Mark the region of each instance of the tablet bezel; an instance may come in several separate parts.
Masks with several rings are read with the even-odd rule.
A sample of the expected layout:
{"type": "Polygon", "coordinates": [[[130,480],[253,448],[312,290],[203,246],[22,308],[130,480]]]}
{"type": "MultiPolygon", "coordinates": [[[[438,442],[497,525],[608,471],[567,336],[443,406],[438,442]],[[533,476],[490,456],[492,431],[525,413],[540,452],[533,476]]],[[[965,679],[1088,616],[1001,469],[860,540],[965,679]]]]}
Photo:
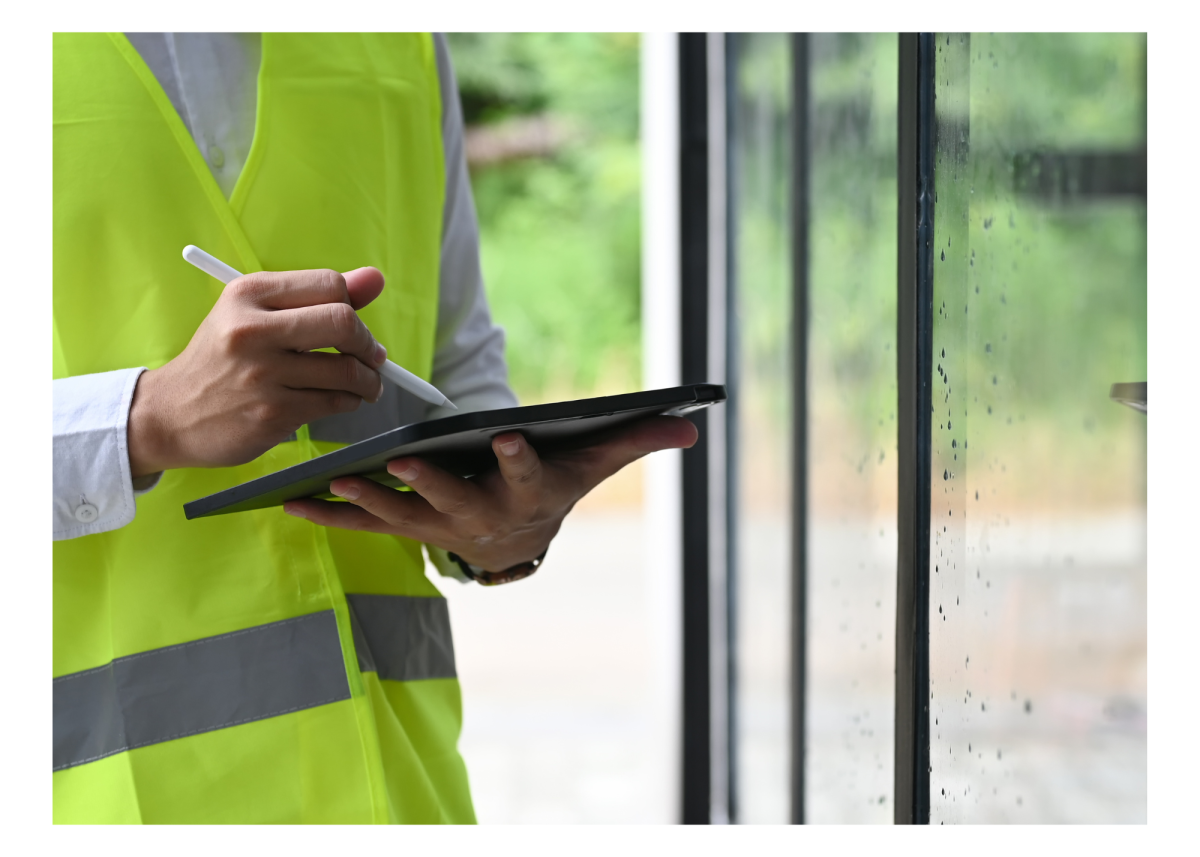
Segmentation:
{"type": "MultiPolygon", "coordinates": [[[[535,449],[549,451],[580,442],[593,435],[645,416],[679,415],[725,401],[726,393],[723,385],[693,384],[670,388],[530,406],[465,413],[402,426],[318,457],[184,504],[187,520],[277,506],[291,499],[310,497],[331,497],[327,490],[332,479],[355,474],[395,487],[401,484],[382,469],[379,462],[410,455],[435,458],[452,454],[457,446],[477,446],[486,439],[489,457],[491,437],[509,431],[525,431],[535,449]],[[579,431],[562,431],[562,422],[580,422],[579,431]],[[539,428],[554,432],[559,438],[537,438],[539,428]]],[[[455,467],[453,462],[439,462],[448,469],[466,477],[483,468],[469,466],[481,458],[479,448],[463,452],[464,466],[455,467]]]]}

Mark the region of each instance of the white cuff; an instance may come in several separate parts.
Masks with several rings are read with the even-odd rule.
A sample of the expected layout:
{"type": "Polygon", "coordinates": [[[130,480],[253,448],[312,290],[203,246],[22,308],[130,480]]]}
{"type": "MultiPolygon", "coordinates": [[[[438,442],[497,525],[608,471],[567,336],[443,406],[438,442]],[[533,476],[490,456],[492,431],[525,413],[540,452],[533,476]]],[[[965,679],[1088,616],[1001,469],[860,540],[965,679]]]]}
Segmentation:
{"type": "MultiPolygon", "coordinates": [[[[133,520],[136,510],[127,446],[128,411],[143,367],[53,380],[53,539],[60,540],[104,532],[122,527],[133,520]]],[[[158,482],[156,478],[148,485],[140,485],[142,494],[158,482]]]]}

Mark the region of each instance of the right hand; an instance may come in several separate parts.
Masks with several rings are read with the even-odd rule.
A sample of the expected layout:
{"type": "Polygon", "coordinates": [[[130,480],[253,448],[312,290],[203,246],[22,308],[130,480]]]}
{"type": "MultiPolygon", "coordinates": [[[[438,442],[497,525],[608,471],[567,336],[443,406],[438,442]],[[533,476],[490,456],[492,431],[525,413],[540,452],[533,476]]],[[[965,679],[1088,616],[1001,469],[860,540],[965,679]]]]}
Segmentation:
{"type": "Polygon", "coordinates": [[[183,352],[164,366],[141,374],[131,405],[128,428],[129,459],[133,478],[172,468],[233,466],[253,460],[307,423],[324,416],[355,410],[363,401],[376,402],[384,390],[377,369],[387,355],[355,313],[383,291],[383,274],[370,266],[343,274],[328,270],[254,273],[230,282],[183,352]],[[339,355],[311,351],[323,347],[337,348],[339,355]]]}

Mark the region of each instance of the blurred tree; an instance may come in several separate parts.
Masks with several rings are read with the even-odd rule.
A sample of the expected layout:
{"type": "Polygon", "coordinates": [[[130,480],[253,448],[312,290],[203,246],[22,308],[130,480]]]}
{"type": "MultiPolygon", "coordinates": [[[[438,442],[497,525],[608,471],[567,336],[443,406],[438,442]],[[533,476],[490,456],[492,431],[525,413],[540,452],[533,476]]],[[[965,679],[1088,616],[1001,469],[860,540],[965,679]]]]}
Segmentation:
{"type": "Polygon", "coordinates": [[[638,144],[638,37],[624,34],[449,34],[467,128],[467,151],[480,223],[485,282],[494,317],[507,329],[511,383],[524,403],[638,389],[640,378],[640,164],[638,144]]]}

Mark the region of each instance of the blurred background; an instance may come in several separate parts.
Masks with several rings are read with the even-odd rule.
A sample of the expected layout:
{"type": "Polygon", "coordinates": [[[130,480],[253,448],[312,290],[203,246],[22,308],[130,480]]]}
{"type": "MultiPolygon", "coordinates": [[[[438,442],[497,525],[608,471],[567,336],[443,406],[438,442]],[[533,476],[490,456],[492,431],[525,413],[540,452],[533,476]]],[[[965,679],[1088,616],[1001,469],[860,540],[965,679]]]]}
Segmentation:
{"type": "MultiPolygon", "coordinates": [[[[479,220],[485,284],[493,316],[506,330],[510,382],[523,405],[641,390],[641,156],[639,140],[639,37],[635,34],[449,34],[466,124],[466,149],[479,220]]],[[[489,589],[439,582],[450,600],[457,661],[464,694],[464,730],[461,742],[480,822],[672,822],[671,747],[678,729],[669,719],[663,686],[670,678],[650,655],[669,606],[656,600],[645,564],[644,467],[639,463],[627,468],[584,499],[569,516],[541,572],[517,586],[489,589]]]]}
{"type": "MultiPolygon", "coordinates": [[[[1111,383],[1146,381],[1146,37],[1134,34],[938,35],[933,464],[930,622],[932,821],[1143,822],[1146,816],[1146,417],[1107,398],[1111,383]]],[[[724,115],[723,173],[728,353],[723,380],[735,391],[723,423],[730,464],[730,705],[727,790],[715,820],[788,822],[789,685],[794,355],[791,199],[797,122],[805,134],[808,184],[807,478],[806,819],[812,822],[891,822],[897,530],[896,251],[897,38],[895,34],[820,34],[807,37],[807,114],[795,116],[793,41],[787,34],[741,34],[718,39],[724,115]]],[[[466,718],[462,742],[480,822],[673,822],[679,815],[678,590],[655,545],[675,536],[662,529],[647,464],[638,463],[602,485],[572,512],[538,576],[491,590],[438,581],[450,601],[466,718]]],[[[642,220],[654,187],[670,182],[647,150],[647,114],[660,81],[646,65],[656,55],[634,34],[452,34],[489,301],[508,337],[509,377],[523,405],[654,387],[643,344],[657,339],[643,308],[671,283],[644,279],[643,237],[660,226],[642,220]]]]}

